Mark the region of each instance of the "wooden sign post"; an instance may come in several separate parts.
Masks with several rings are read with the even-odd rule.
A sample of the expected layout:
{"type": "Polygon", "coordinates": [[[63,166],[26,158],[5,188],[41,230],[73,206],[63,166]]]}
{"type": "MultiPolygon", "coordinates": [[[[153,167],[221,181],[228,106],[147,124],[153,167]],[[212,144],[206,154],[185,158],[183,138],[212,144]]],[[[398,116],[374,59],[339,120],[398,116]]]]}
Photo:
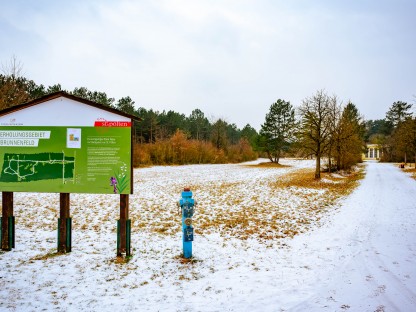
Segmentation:
{"type": "Polygon", "coordinates": [[[58,221],[58,235],[57,248],[60,253],[71,252],[72,229],[70,211],[70,194],[78,193],[120,195],[120,217],[118,221],[117,244],[117,255],[130,255],[131,222],[129,218],[129,194],[133,194],[133,135],[134,121],[141,121],[139,117],[60,91],[42,97],[29,102],[14,106],[0,111],[0,192],[2,192],[1,249],[8,250],[14,249],[15,239],[13,208],[13,192],[60,193],[60,211],[58,221]]]}
{"type": "Polygon", "coordinates": [[[72,220],[70,217],[70,193],[60,193],[60,218],[58,218],[58,252],[62,253],[66,253],[71,251],[72,239],[72,220]]]}
{"type": "Polygon", "coordinates": [[[1,230],[1,249],[4,250],[9,251],[13,248],[15,248],[15,225],[13,213],[13,192],[2,192],[2,207],[1,230]]]}
{"type": "Polygon", "coordinates": [[[120,257],[124,254],[127,256],[131,256],[131,248],[130,244],[131,238],[131,221],[129,218],[129,194],[120,194],[120,218],[117,225],[117,256],[120,257]]]}

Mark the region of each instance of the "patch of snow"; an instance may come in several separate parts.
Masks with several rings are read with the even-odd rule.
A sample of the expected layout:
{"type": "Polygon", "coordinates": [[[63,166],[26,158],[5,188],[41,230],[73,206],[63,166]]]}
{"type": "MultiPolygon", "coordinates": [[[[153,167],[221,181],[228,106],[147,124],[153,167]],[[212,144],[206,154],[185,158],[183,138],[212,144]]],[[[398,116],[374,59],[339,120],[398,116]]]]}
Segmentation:
{"type": "Polygon", "coordinates": [[[293,166],[282,168],[249,168],[243,165],[195,165],[176,167],[154,167],[135,170],[135,194],[130,196],[130,215],[133,224],[132,243],[134,257],[127,263],[120,264],[115,261],[116,245],[116,223],[119,211],[118,195],[71,194],[71,213],[73,220],[72,252],[64,255],[55,255],[57,235],[57,219],[59,215],[59,194],[15,193],[16,248],[9,252],[0,252],[0,310],[9,311],[277,311],[413,311],[416,305],[416,182],[391,164],[366,163],[367,176],[352,194],[340,202],[338,208],[321,212],[315,223],[298,225],[303,232],[292,239],[287,237],[261,241],[254,237],[243,240],[233,234],[235,229],[215,228],[195,235],[193,246],[194,262],[184,262],[180,257],[182,250],[180,219],[176,205],[183,187],[190,186],[198,203],[194,225],[197,232],[199,222],[213,220],[219,215],[231,217],[245,211],[251,216],[258,212],[263,219],[272,218],[278,211],[293,216],[294,222],[306,214],[305,205],[313,202],[316,190],[304,190],[290,187],[286,190],[277,192],[271,186],[273,181],[298,168],[313,168],[314,160],[282,160],[282,164],[293,166]],[[160,228],[159,232],[153,230],[154,226],[160,228]]]}

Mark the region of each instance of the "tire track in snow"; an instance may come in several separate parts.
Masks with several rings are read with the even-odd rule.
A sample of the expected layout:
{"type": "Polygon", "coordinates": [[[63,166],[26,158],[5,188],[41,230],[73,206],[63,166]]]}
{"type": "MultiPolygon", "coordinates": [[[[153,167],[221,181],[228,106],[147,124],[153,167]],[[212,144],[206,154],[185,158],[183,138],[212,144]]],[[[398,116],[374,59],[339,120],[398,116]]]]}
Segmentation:
{"type": "MultiPolygon", "coordinates": [[[[380,275],[380,269],[381,267],[377,259],[379,252],[376,250],[371,242],[375,234],[375,225],[374,221],[377,214],[377,207],[381,207],[383,200],[379,193],[380,189],[384,185],[379,185],[379,187],[365,188],[371,192],[367,192],[367,208],[365,211],[366,215],[362,217],[361,222],[355,229],[353,236],[357,244],[353,244],[354,256],[343,269],[344,271],[355,270],[352,268],[357,268],[358,276],[362,278],[363,283],[368,287],[368,295],[378,299],[383,303],[376,308],[384,308],[384,304],[397,310],[398,308],[386,293],[386,288],[385,283],[378,278],[374,278],[380,275]]],[[[374,179],[371,175],[375,175],[375,179],[380,182],[381,178],[381,175],[379,171],[375,172],[370,171],[367,182],[372,181],[371,183],[374,184],[374,179]]]]}
{"type": "Polygon", "coordinates": [[[316,277],[316,286],[311,296],[289,307],[288,311],[342,311],[350,309],[354,311],[367,311],[384,310],[411,311],[416,305],[416,297],[412,288],[416,289],[414,264],[414,252],[411,247],[416,239],[415,224],[416,183],[390,164],[368,163],[366,176],[356,191],[345,200],[339,214],[335,215],[329,227],[320,229],[309,237],[303,239],[308,246],[308,251],[297,250],[296,253],[315,253],[318,259],[315,264],[315,268],[322,275],[316,277]],[[322,273],[322,266],[327,266],[327,272],[322,273]],[[320,260],[322,254],[326,259],[325,263],[320,260]],[[336,253],[331,252],[335,247],[336,253]]]}
{"type": "MultiPolygon", "coordinates": [[[[410,308],[416,304],[416,293],[402,282],[404,277],[400,277],[391,270],[395,267],[391,267],[400,264],[396,259],[398,254],[393,253],[385,254],[378,244],[380,232],[387,234],[391,237],[395,233],[399,231],[398,227],[402,227],[402,224],[398,224],[391,222],[394,218],[392,214],[392,210],[376,212],[378,207],[394,207],[394,214],[402,214],[406,207],[403,209],[400,203],[402,199],[408,196],[413,196],[412,183],[403,183],[403,176],[397,169],[389,165],[383,164],[373,164],[376,178],[378,187],[373,190],[371,205],[371,214],[374,218],[369,231],[369,235],[365,245],[366,249],[366,253],[360,255],[364,265],[361,271],[365,268],[370,273],[366,275],[366,280],[374,287],[374,297],[378,297],[382,303],[388,303],[390,307],[400,310],[406,305],[410,308]],[[388,179],[383,179],[383,175],[388,177],[388,179]],[[399,305],[395,304],[399,301],[399,305]]],[[[416,203],[416,198],[413,198],[410,202],[416,203]]],[[[407,205],[405,200],[403,205],[407,205]]]]}

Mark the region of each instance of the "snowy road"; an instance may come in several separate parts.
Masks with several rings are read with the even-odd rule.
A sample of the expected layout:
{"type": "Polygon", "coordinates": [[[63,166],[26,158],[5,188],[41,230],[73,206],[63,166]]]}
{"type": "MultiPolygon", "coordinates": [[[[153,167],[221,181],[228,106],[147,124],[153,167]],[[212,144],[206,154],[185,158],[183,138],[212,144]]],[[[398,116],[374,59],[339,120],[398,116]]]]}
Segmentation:
{"type": "Polygon", "coordinates": [[[391,164],[367,163],[367,176],[360,186],[345,202],[331,224],[312,233],[306,237],[298,236],[294,242],[298,249],[293,251],[305,256],[311,262],[314,255],[318,258],[316,262],[316,268],[310,267],[320,274],[310,295],[301,302],[292,306],[290,310],[299,311],[339,311],[343,310],[356,311],[416,311],[416,182],[391,164]]]}

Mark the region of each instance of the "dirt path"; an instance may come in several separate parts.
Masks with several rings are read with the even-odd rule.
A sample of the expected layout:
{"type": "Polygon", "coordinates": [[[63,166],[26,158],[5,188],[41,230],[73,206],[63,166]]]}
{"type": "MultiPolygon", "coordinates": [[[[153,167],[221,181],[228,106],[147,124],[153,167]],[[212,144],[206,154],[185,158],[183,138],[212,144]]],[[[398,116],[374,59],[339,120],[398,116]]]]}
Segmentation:
{"type": "MultiPolygon", "coordinates": [[[[305,300],[293,306],[292,310],[365,311],[415,311],[416,307],[416,182],[391,164],[368,163],[366,177],[354,193],[346,200],[340,213],[334,219],[332,224],[313,233],[307,239],[302,241],[303,246],[308,245],[308,251],[320,256],[326,255],[326,261],[317,261],[318,271],[323,276],[318,276],[313,294],[305,300]]],[[[305,249],[298,252],[304,253],[305,249]]]]}

